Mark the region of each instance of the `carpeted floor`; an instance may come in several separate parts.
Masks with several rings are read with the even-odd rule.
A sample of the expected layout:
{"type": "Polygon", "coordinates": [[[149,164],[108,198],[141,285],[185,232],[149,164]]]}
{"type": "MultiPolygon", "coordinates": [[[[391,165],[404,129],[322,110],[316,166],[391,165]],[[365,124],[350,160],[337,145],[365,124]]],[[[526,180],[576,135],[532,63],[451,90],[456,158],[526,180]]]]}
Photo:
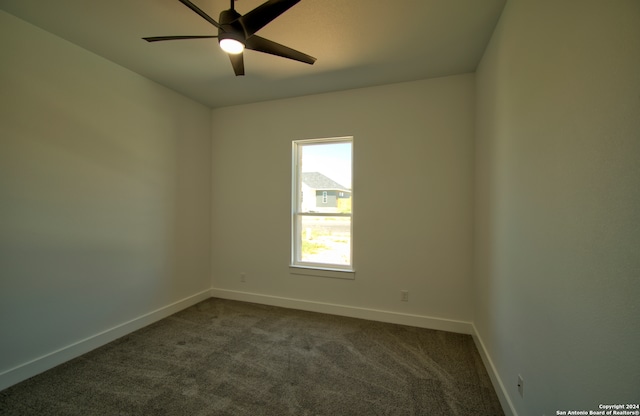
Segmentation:
{"type": "Polygon", "coordinates": [[[0,392],[0,415],[189,415],[346,415],[350,416],[397,415],[504,415],[471,336],[219,299],[210,299],[10,388],[0,392]]]}

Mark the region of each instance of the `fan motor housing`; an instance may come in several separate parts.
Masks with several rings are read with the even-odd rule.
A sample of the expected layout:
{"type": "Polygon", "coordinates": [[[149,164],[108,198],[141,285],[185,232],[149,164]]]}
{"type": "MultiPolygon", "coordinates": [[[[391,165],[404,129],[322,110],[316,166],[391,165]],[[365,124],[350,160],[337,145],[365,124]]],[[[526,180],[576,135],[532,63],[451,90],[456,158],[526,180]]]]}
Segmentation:
{"type": "Polygon", "coordinates": [[[219,22],[221,27],[218,32],[219,40],[226,39],[231,39],[236,40],[244,44],[246,39],[245,37],[244,30],[238,20],[241,16],[238,12],[233,9],[229,9],[221,12],[219,18],[219,22]]]}

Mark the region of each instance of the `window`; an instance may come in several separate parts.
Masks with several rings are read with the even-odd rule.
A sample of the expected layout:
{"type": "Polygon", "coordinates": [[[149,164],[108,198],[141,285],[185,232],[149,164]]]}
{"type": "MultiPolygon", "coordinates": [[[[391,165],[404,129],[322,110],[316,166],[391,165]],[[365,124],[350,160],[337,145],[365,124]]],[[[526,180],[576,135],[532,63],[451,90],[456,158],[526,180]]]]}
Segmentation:
{"type": "Polygon", "coordinates": [[[340,138],[299,140],[293,142],[292,228],[292,267],[353,272],[352,249],[353,220],[352,201],[353,197],[352,180],[352,159],[353,137],[342,137],[340,138]]]}

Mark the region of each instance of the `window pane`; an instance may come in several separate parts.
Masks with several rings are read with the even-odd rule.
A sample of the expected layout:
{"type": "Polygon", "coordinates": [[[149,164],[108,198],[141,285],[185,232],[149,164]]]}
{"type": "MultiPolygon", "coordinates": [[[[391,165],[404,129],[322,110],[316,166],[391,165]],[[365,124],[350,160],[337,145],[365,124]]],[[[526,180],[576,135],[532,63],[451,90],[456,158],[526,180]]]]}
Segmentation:
{"type": "Polygon", "coordinates": [[[326,217],[302,216],[299,229],[301,245],[300,256],[300,261],[311,263],[321,263],[341,265],[349,265],[351,262],[351,217],[326,217]]]}
{"type": "Polygon", "coordinates": [[[325,213],[351,213],[351,167],[352,147],[350,142],[341,142],[337,143],[315,143],[302,145],[300,155],[300,181],[301,197],[300,211],[308,213],[318,212],[325,213]]]}

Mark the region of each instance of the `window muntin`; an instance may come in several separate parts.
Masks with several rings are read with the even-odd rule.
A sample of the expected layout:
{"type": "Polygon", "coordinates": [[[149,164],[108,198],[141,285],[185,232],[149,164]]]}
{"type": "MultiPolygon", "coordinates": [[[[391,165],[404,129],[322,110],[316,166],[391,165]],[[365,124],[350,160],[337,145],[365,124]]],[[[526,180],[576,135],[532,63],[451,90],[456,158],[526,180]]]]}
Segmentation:
{"type": "Polygon", "coordinates": [[[292,266],[353,271],[352,249],[353,222],[352,199],[353,195],[352,184],[352,169],[353,137],[342,137],[340,138],[300,140],[293,142],[292,228],[292,266]]]}

